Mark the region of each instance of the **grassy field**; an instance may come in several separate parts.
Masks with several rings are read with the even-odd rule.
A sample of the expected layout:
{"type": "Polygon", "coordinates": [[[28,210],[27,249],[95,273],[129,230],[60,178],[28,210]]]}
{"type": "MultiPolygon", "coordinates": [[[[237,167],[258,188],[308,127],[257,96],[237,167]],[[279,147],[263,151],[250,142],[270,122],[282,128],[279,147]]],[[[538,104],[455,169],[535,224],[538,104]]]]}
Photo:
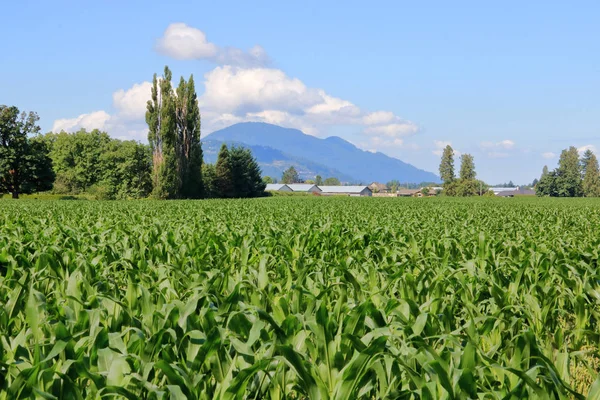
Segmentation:
{"type": "Polygon", "coordinates": [[[249,200],[181,202],[0,201],[0,399],[36,398],[221,399],[240,398],[299,399],[562,398],[598,398],[600,295],[600,201],[580,199],[420,199],[284,197],[249,200]]]}

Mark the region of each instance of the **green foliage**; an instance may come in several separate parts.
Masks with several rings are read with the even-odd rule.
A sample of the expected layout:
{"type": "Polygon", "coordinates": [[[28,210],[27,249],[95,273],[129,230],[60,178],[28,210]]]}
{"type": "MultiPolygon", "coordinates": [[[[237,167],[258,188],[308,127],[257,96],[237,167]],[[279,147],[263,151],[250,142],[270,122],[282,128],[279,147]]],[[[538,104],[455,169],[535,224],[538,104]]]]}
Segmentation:
{"type": "Polygon", "coordinates": [[[390,190],[391,193],[396,193],[400,187],[401,185],[399,181],[397,180],[392,180],[388,182],[387,181],[386,185],[390,190]]]}
{"type": "Polygon", "coordinates": [[[441,162],[439,168],[440,176],[445,186],[451,183],[455,180],[454,159],[454,151],[450,145],[447,145],[443,151],[441,162]]]}
{"type": "Polygon", "coordinates": [[[466,181],[474,181],[476,177],[475,167],[474,160],[473,156],[469,154],[462,154],[461,158],[460,179],[466,181]]]}
{"type": "Polygon", "coordinates": [[[261,171],[259,165],[252,155],[251,151],[246,148],[233,146],[229,153],[229,161],[231,169],[231,175],[233,187],[234,197],[239,198],[244,198],[259,197],[263,195],[266,186],[261,177],[261,171]]]}
{"type": "Polygon", "coordinates": [[[570,148],[562,151],[559,161],[559,166],[557,170],[558,182],[558,189],[559,197],[579,197],[583,196],[583,188],[581,178],[582,176],[578,150],[572,146],[570,148]]]}
{"type": "Polygon", "coordinates": [[[271,184],[276,183],[274,179],[272,177],[268,176],[264,176],[262,179],[265,184],[271,184]]]}
{"type": "Polygon", "coordinates": [[[284,171],[282,176],[281,183],[287,184],[291,184],[300,182],[299,174],[293,166],[291,166],[286,170],[284,171]]]}
{"type": "MultiPolygon", "coordinates": [[[[586,171],[591,160],[592,152],[586,152],[582,160],[579,159],[578,150],[573,146],[562,151],[559,161],[559,167],[550,173],[545,166],[542,177],[536,187],[536,192],[538,196],[562,197],[582,197],[585,193],[583,180],[585,177],[584,171],[586,171]]],[[[588,189],[594,194],[595,180],[593,171],[588,178],[588,189]]],[[[592,170],[595,168],[591,165],[592,170]]]]}
{"type": "Polygon", "coordinates": [[[11,193],[13,198],[18,198],[21,193],[27,194],[51,189],[55,177],[52,168],[52,162],[48,154],[48,144],[38,136],[40,129],[37,123],[39,117],[34,113],[20,113],[17,107],[11,107],[0,105],[0,194],[11,193]]]}
{"type": "Polygon", "coordinates": [[[584,194],[587,197],[600,197],[600,171],[598,161],[595,155],[591,150],[587,150],[583,156],[582,165],[583,175],[584,177],[582,182],[584,194]]]}
{"type": "Polygon", "coordinates": [[[501,199],[392,199],[284,197],[241,201],[107,202],[5,202],[0,209],[0,399],[38,398],[217,399],[423,399],[582,398],[588,390],[591,397],[599,394],[598,371],[600,213],[598,200],[512,199],[509,204],[501,199]]]}
{"type": "Polygon", "coordinates": [[[82,130],[74,133],[61,132],[56,134],[50,133],[44,136],[44,140],[51,149],[50,154],[56,174],[56,179],[53,191],[59,194],[74,194],[87,193],[102,199],[116,199],[143,198],[148,196],[152,189],[151,175],[152,171],[151,158],[151,151],[148,146],[132,141],[124,141],[110,138],[107,133],[96,130],[89,132],[82,130]]]}
{"type": "Polygon", "coordinates": [[[184,198],[198,199],[202,197],[203,193],[202,170],[203,156],[200,139],[200,128],[201,120],[194,80],[192,75],[187,82],[181,76],[179,87],[177,88],[176,107],[177,132],[176,151],[181,184],[179,197],[184,198]]]}
{"type": "Polygon", "coordinates": [[[235,192],[232,167],[229,151],[225,143],[223,143],[219,152],[215,170],[216,177],[215,182],[216,192],[218,193],[218,197],[223,198],[231,198],[235,197],[235,192]]]}
{"type": "Polygon", "coordinates": [[[179,165],[176,148],[178,140],[177,134],[176,101],[171,84],[172,74],[166,65],[163,76],[160,81],[154,73],[151,99],[147,104],[146,120],[149,130],[148,138],[152,151],[153,173],[153,197],[160,199],[171,199],[180,197],[181,179],[179,165]]]}
{"type": "Polygon", "coordinates": [[[315,178],[315,183],[318,187],[318,185],[322,185],[323,184],[323,180],[321,176],[319,175],[318,174],[315,178]]]}
{"type": "Polygon", "coordinates": [[[219,198],[219,191],[217,185],[216,173],[216,169],[214,164],[202,164],[202,171],[204,190],[204,194],[206,198],[219,198]]]}
{"type": "Polygon", "coordinates": [[[191,198],[199,198],[203,197],[202,167],[203,159],[200,138],[200,128],[201,120],[193,76],[187,81],[182,77],[175,93],[171,84],[172,74],[169,68],[165,66],[163,77],[159,79],[154,73],[151,99],[147,104],[146,120],[149,129],[148,138],[152,153],[153,175],[153,196],[160,199],[191,198]]]}
{"type": "Polygon", "coordinates": [[[340,186],[341,184],[341,183],[338,178],[332,177],[328,177],[330,178],[326,178],[323,184],[323,185],[328,186],[340,186]]]}

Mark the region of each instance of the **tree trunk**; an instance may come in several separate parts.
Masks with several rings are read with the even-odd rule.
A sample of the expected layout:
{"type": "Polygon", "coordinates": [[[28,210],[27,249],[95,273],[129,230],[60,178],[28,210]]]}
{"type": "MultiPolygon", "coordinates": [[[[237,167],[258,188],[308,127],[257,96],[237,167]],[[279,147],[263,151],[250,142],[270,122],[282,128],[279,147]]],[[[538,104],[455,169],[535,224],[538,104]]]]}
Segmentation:
{"type": "Polygon", "coordinates": [[[17,190],[16,190],[12,192],[12,197],[13,199],[17,199],[19,198],[19,194],[17,190]]]}

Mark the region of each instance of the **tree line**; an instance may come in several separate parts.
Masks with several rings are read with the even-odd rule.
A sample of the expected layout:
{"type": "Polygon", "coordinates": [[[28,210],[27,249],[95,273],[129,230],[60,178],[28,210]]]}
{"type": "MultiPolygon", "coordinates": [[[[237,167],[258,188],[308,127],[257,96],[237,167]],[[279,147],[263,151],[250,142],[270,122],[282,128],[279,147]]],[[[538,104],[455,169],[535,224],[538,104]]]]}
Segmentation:
{"type": "Polygon", "coordinates": [[[21,113],[18,108],[0,105],[0,193],[11,193],[14,199],[23,194],[52,190],[59,194],[75,194],[86,193],[102,199],[119,199],[152,197],[159,199],[182,199],[255,197],[264,195],[265,185],[261,178],[260,168],[249,149],[238,147],[229,148],[223,143],[216,165],[204,164],[200,135],[201,119],[193,76],[186,80],[182,77],[176,90],[171,85],[172,73],[166,66],[163,76],[154,75],[151,96],[147,104],[146,121],[148,125],[148,145],[132,141],[123,141],[111,138],[108,133],[97,130],[40,134],[39,118],[35,112],[21,113]]]}
{"type": "Polygon", "coordinates": [[[461,164],[458,179],[456,176],[454,158],[455,153],[452,147],[448,144],[443,152],[439,168],[440,176],[443,182],[443,192],[445,196],[460,197],[464,197],[480,195],[487,195],[489,191],[489,187],[482,181],[476,179],[476,175],[474,157],[469,154],[464,154],[460,156],[461,164]]]}
{"type": "Polygon", "coordinates": [[[557,168],[551,171],[545,165],[543,170],[542,175],[536,187],[536,194],[539,196],[562,197],[600,197],[600,172],[598,160],[593,151],[588,148],[580,158],[578,148],[572,146],[567,149],[563,150],[560,156],[557,168]]]}
{"type": "Polygon", "coordinates": [[[330,177],[323,179],[321,175],[316,175],[314,179],[302,179],[297,171],[294,166],[291,166],[284,171],[280,180],[269,176],[264,176],[263,180],[266,184],[277,183],[289,184],[302,183],[319,185],[334,186],[340,186],[342,185],[339,179],[335,177],[330,177]]]}

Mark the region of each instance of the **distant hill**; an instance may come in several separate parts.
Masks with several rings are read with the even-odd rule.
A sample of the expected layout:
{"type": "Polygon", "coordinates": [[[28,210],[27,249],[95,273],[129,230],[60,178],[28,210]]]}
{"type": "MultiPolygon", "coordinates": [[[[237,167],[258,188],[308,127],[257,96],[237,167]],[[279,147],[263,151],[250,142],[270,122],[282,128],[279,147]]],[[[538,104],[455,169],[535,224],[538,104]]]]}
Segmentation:
{"type": "MultiPolygon", "coordinates": [[[[341,181],[354,182],[354,178],[335,169],[307,160],[289,155],[267,146],[251,145],[244,143],[232,141],[225,141],[226,145],[242,146],[250,149],[257,160],[262,170],[263,176],[270,176],[279,180],[281,178],[283,171],[292,166],[298,171],[299,175],[302,179],[313,179],[317,175],[321,175],[324,179],[327,177],[338,177],[341,181]]],[[[219,151],[223,141],[213,140],[209,138],[202,141],[203,147],[204,161],[208,163],[216,163],[219,151]]]]}
{"type": "Polygon", "coordinates": [[[362,150],[339,137],[330,137],[323,139],[304,134],[300,130],[287,128],[265,123],[250,122],[236,124],[210,134],[203,141],[206,162],[215,162],[216,154],[211,159],[214,149],[209,150],[209,143],[214,142],[212,146],[222,142],[243,144],[251,148],[263,170],[264,175],[280,177],[282,172],[290,165],[297,163],[310,175],[301,174],[303,178],[314,177],[316,169],[322,177],[335,176],[343,181],[369,183],[373,181],[385,182],[396,179],[402,182],[414,183],[425,182],[440,182],[439,177],[432,173],[417,168],[400,160],[378,152],[374,153],[362,150]]]}

